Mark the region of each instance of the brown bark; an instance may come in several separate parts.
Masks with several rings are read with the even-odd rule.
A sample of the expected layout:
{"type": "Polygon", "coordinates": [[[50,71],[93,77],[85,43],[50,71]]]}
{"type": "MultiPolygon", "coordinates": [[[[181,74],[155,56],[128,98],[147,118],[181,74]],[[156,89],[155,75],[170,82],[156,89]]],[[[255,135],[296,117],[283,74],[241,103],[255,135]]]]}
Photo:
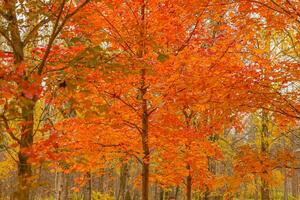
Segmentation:
{"type": "Polygon", "coordinates": [[[69,199],[70,183],[70,177],[71,179],[70,174],[66,174],[65,177],[65,181],[64,194],[64,198],[62,199],[67,200],[69,199]]]}
{"type": "MultiPolygon", "coordinates": [[[[189,175],[187,177],[186,193],[187,200],[192,200],[192,177],[189,171],[189,175]]],[[[190,165],[188,165],[187,168],[190,172],[190,165]]]]}
{"type": "MultiPolygon", "coordinates": [[[[267,112],[263,110],[262,113],[262,123],[261,140],[261,152],[264,154],[270,154],[268,153],[269,145],[268,140],[269,134],[268,125],[267,127],[268,121],[268,116],[267,112]]],[[[261,179],[261,199],[264,200],[270,200],[270,190],[267,182],[263,179],[261,179]]],[[[262,173],[266,173],[268,172],[264,172],[262,173]]]]}
{"type": "Polygon", "coordinates": [[[117,200],[124,200],[125,198],[125,192],[127,180],[128,172],[128,167],[127,163],[126,163],[122,165],[121,170],[120,178],[119,189],[117,197],[117,200]]]}
{"type": "Polygon", "coordinates": [[[209,195],[210,193],[208,188],[207,188],[204,194],[203,200],[209,200],[209,195]]]}
{"type": "Polygon", "coordinates": [[[175,194],[175,198],[176,200],[180,198],[178,197],[179,195],[179,188],[180,190],[179,186],[176,186],[175,194]]]}
{"type": "Polygon", "coordinates": [[[63,174],[60,172],[56,172],[55,177],[55,200],[60,200],[62,199],[63,185],[63,174]]]}
{"type": "MultiPolygon", "coordinates": [[[[284,200],[288,200],[288,180],[287,169],[285,168],[283,168],[284,180],[284,189],[283,194],[284,192],[283,199],[284,200]]],[[[286,148],[285,139],[281,140],[283,141],[283,145],[285,149],[286,148]]]]}
{"type": "MultiPolygon", "coordinates": [[[[147,107],[148,101],[145,97],[145,96],[147,92],[147,87],[145,82],[146,70],[147,69],[143,68],[141,70],[141,85],[139,89],[139,93],[138,98],[141,102],[142,112],[141,120],[142,118],[142,127],[140,132],[142,141],[143,153],[144,157],[142,161],[142,200],[148,200],[149,198],[149,170],[150,154],[148,138],[148,124],[149,122],[148,117],[149,117],[148,113],[148,109],[147,107]]],[[[140,34],[141,34],[141,42],[138,54],[138,57],[142,58],[145,52],[145,45],[144,38],[145,32],[144,34],[145,28],[145,14],[146,4],[144,1],[141,6],[141,12],[142,30],[140,34]]]]}
{"type": "MultiPolygon", "coordinates": [[[[142,106],[143,110],[142,119],[142,141],[144,157],[142,163],[142,200],[148,200],[149,192],[149,155],[150,155],[148,139],[148,115],[147,104],[147,100],[143,98],[142,100],[142,106]]],[[[146,91],[144,87],[144,85],[141,90],[142,92],[142,98],[145,95],[146,91]]]]}
{"type": "MultiPolygon", "coordinates": [[[[291,187],[292,195],[295,199],[299,199],[299,169],[295,169],[294,171],[293,169],[293,174],[291,178],[292,188],[291,187]]],[[[292,143],[292,147],[293,153],[294,151],[296,155],[296,159],[299,160],[299,153],[298,149],[299,147],[295,141],[297,141],[296,135],[294,134],[292,134],[291,137],[291,141],[293,141],[292,143]]]]}
{"type": "Polygon", "coordinates": [[[157,200],[159,195],[158,194],[158,190],[159,188],[157,183],[155,183],[154,192],[154,200],[157,200]]]}
{"type": "Polygon", "coordinates": [[[267,183],[263,180],[262,179],[261,194],[261,199],[264,200],[270,200],[270,193],[267,183]]]}
{"type": "Polygon", "coordinates": [[[161,187],[160,191],[160,195],[159,200],[163,200],[164,198],[164,191],[161,187]]]}
{"type": "Polygon", "coordinates": [[[33,100],[26,103],[30,105],[28,105],[23,107],[22,110],[22,114],[25,121],[28,122],[28,125],[24,126],[21,131],[21,136],[19,146],[20,144],[20,149],[18,153],[18,180],[19,182],[17,194],[19,200],[28,200],[30,197],[30,178],[32,175],[32,167],[30,163],[28,162],[29,156],[24,153],[24,149],[31,147],[33,144],[33,120],[35,101],[33,100]]]}
{"type": "Polygon", "coordinates": [[[12,0],[5,3],[6,5],[8,15],[9,19],[8,31],[10,32],[10,44],[13,49],[15,61],[16,64],[19,64],[23,62],[24,58],[24,50],[23,43],[21,39],[19,27],[16,14],[16,1],[14,0],[12,0]]]}
{"type": "MultiPolygon", "coordinates": [[[[33,118],[34,112],[35,100],[29,100],[24,97],[21,101],[22,116],[25,122],[28,122],[27,125],[23,126],[21,130],[21,136],[18,142],[20,148],[18,154],[18,185],[16,194],[16,198],[20,200],[28,200],[30,197],[30,186],[29,179],[32,174],[32,168],[28,161],[28,157],[23,150],[29,147],[33,144],[33,118]]],[[[6,3],[7,12],[10,19],[8,27],[8,31],[10,32],[10,38],[11,46],[14,52],[15,64],[18,66],[23,62],[24,58],[24,48],[23,43],[21,39],[19,27],[16,14],[16,1],[13,0],[6,3]]]]}
{"type": "Polygon", "coordinates": [[[292,177],[292,196],[296,199],[298,199],[299,195],[298,196],[299,183],[299,179],[298,172],[299,171],[295,170],[292,177]]]}
{"type": "Polygon", "coordinates": [[[101,193],[105,192],[104,191],[104,174],[101,174],[98,180],[99,182],[98,191],[101,193]]]}
{"type": "Polygon", "coordinates": [[[288,200],[288,179],[287,175],[286,168],[283,169],[284,173],[284,190],[283,194],[284,192],[283,199],[284,200],[288,200]]]}
{"type": "Polygon", "coordinates": [[[87,183],[84,194],[84,200],[91,200],[92,198],[92,176],[90,172],[88,172],[87,174],[86,172],[87,183]]]}
{"type": "MultiPolygon", "coordinates": [[[[18,189],[17,195],[18,193],[18,199],[21,200],[28,200],[30,196],[30,183],[29,178],[31,177],[32,173],[32,169],[31,164],[28,163],[28,156],[21,151],[23,150],[20,150],[18,154],[19,161],[18,162],[18,178],[19,182],[18,189]]],[[[21,148],[23,148],[30,147],[32,144],[32,136],[30,135],[31,136],[26,136],[21,139],[21,148]],[[26,143],[29,142],[31,143],[26,143]]]]}

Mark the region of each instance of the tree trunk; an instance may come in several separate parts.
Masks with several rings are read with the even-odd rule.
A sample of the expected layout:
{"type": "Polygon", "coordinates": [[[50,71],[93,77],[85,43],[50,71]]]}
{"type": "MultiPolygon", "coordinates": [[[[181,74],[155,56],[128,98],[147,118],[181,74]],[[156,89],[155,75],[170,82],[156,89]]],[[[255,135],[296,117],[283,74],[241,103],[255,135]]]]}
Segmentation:
{"type": "Polygon", "coordinates": [[[190,173],[190,165],[188,165],[187,168],[189,171],[189,175],[187,177],[186,193],[186,196],[187,200],[192,200],[192,177],[190,173]]]}
{"type": "Polygon", "coordinates": [[[19,182],[17,195],[19,200],[29,200],[30,196],[30,184],[29,179],[32,174],[31,164],[28,164],[28,157],[20,151],[18,154],[19,161],[18,164],[18,180],[19,182]]]}
{"type": "Polygon", "coordinates": [[[64,200],[68,200],[69,199],[70,181],[71,177],[70,174],[66,174],[65,177],[65,183],[64,196],[64,200]]]}
{"type": "Polygon", "coordinates": [[[158,185],[159,184],[155,183],[154,194],[154,200],[157,200],[158,198],[158,185]]]}
{"type": "Polygon", "coordinates": [[[286,168],[282,169],[284,170],[284,193],[283,200],[288,200],[288,179],[287,175],[286,168]]]}
{"type": "Polygon", "coordinates": [[[180,190],[179,186],[176,186],[175,195],[175,199],[178,200],[179,199],[178,195],[179,197],[179,188],[180,190]]]}
{"type": "MultiPolygon", "coordinates": [[[[293,174],[291,178],[292,187],[291,188],[292,192],[292,196],[296,199],[299,199],[299,169],[294,169],[293,172],[293,174]]],[[[296,159],[299,160],[299,152],[297,152],[299,147],[295,141],[297,141],[297,137],[296,139],[295,134],[292,134],[291,136],[292,146],[293,153],[294,151],[296,154],[296,159]]]]}
{"type": "Polygon", "coordinates": [[[204,194],[204,196],[203,200],[209,200],[209,195],[210,193],[208,188],[207,188],[204,194]]]}
{"type": "MultiPolygon", "coordinates": [[[[258,180],[256,177],[254,180],[255,181],[255,185],[256,191],[259,191],[259,187],[258,180]]],[[[259,194],[260,193],[256,192],[254,194],[254,200],[259,200],[259,194]]]]}
{"type": "Polygon", "coordinates": [[[270,200],[270,192],[269,187],[268,187],[266,182],[263,180],[262,179],[261,194],[261,199],[264,200],[270,200]]]}
{"type": "Polygon", "coordinates": [[[55,191],[56,195],[55,196],[55,200],[61,200],[62,198],[63,181],[62,173],[60,172],[56,172],[55,179],[55,191]]]}
{"type": "MultiPolygon", "coordinates": [[[[262,113],[262,123],[261,140],[261,153],[264,154],[269,154],[268,149],[269,151],[269,144],[268,142],[269,132],[267,124],[268,124],[268,116],[267,112],[263,110],[262,113]]],[[[268,184],[265,180],[261,178],[261,196],[262,200],[270,200],[270,190],[268,184]]],[[[268,172],[264,172],[262,173],[266,173],[268,172]]]]}
{"type": "MultiPolygon", "coordinates": [[[[283,168],[284,180],[284,187],[283,196],[283,200],[288,200],[288,180],[287,169],[285,168],[283,168]]],[[[286,149],[285,139],[285,137],[282,141],[284,149],[285,147],[286,149]]]]}
{"type": "Polygon", "coordinates": [[[101,193],[105,192],[104,191],[104,174],[101,174],[98,180],[99,184],[98,187],[98,191],[101,193]]]}
{"type": "Polygon", "coordinates": [[[159,200],[163,200],[164,198],[164,191],[161,187],[160,192],[160,196],[159,200]]]}
{"type": "MultiPolygon", "coordinates": [[[[21,137],[19,141],[18,141],[20,149],[18,153],[18,185],[16,195],[18,200],[29,200],[30,196],[30,189],[29,178],[32,174],[31,166],[28,162],[28,156],[22,151],[26,148],[30,147],[33,143],[33,116],[35,101],[26,99],[24,96],[24,101],[21,105],[22,112],[22,116],[27,124],[28,125],[23,126],[21,130],[21,137]]],[[[17,67],[23,63],[24,57],[24,49],[20,34],[16,13],[16,1],[14,0],[6,2],[7,10],[11,20],[9,21],[8,30],[10,34],[10,40],[13,41],[12,47],[14,54],[15,63],[17,67]]],[[[23,102],[23,99],[19,100],[23,102]]]]}
{"type": "Polygon", "coordinates": [[[148,200],[149,190],[149,164],[147,162],[143,162],[142,171],[142,200],[148,200]]]}
{"type": "Polygon", "coordinates": [[[91,200],[92,198],[92,177],[90,172],[88,172],[87,174],[86,172],[87,183],[86,188],[84,194],[84,200],[91,200]]]}
{"type": "Polygon", "coordinates": [[[22,129],[20,141],[20,149],[18,153],[18,177],[19,181],[18,194],[20,200],[28,200],[30,197],[30,178],[32,175],[32,169],[31,165],[28,161],[28,157],[29,156],[24,153],[24,149],[31,147],[33,143],[33,119],[35,102],[34,101],[30,101],[27,106],[22,108],[22,114],[24,119],[27,123],[29,125],[25,125],[22,129]]]}
{"type": "Polygon", "coordinates": [[[118,190],[117,200],[124,200],[125,196],[125,192],[127,179],[128,173],[128,167],[126,163],[122,165],[121,170],[120,177],[119,192],[118,190]]]}
{"type": "Polygon", "coordinates": [[[292,185],[292,196],[296,199],[298,199],[299,195],[298,196],[299,181],[299,177],[297,169],[293,172],[292,181],[291,179],[292,185]]]}
{"type": "MultiPolygon", "coordinates": [[[[138,99],[141,101],[142,113],[142,126],[141,135],[143,150],[143,155],[144,155],[142,163],[142,200],[148,200],[149,196],[149,171],[150,153],[149,149],[148,132],[148,109],[147,107],[148,101],[145,97],[145,96],[147,92],[147,87],[145,82],[146,70],[147,69],[143,68],[141,70],[141,85],[139,89],[138,99]]],[[[141,34],[141,42],[138,54],[138,58],[142,58],[145,52],[144,29],[145,27],[145,13],[146,5],[144,1],[143,0],[141,7],[141,12],[142,30],[140,34],[141,34]]]]}

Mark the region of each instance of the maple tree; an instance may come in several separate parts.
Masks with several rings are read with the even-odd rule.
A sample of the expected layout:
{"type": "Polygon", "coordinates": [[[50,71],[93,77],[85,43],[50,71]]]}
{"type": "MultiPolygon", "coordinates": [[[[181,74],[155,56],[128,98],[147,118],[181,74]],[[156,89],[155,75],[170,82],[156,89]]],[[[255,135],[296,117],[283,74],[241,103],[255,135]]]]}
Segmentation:
{"type": "MultiPolygon", "coordinates": [[[[295,154],[287,149],[273,148],[269,140],[273,138],[273,127],[283,132],[296,127],[299,116],[299,58],[298,54],[299,22],[299,3],[295,1],[243,0],[234,1],[206,0],[202,1],[194,0],[152,0],[124,1],[120,0],[44,1],[8,1],[2,0],[0,10],[1,19],[0,30],[2,44],[0,53],[1,129],[8,139],[9,148],[18,150],[16,161],[18,166],[18,188],[14,198],[25,200],[33,194],[34,169],[41,168],[46,162],[48,168],[70,175],[80,173],[78,184],[87,185],[88,194],[83,195],[85,199],[92,199],[92,178],[106,175],[106,168],[115,168],[120,178],[117,199],[131,198],[125,193],[126,185],[133,184],[137,199],[147,200],[153,198],[152,188],[157,185],[162,189],[174,188],[185,192],[185,199],[190,200],[198,194],[207,199],[215,192],[220,192],[224,196],[233,196],[241,185],[261,179],[261,199],[270,199],[270,189],[277,182],[270,177],[276,168],[292,168],[297,166],[295,154]],[[245,122],[255,112],[262,118],[255,133],[261,136],[260,144],[254,149],[250,144],[232,148],[235,156],[231,159],[221,142],[228,142],[226,137],[244,135],[248,138],[245,122]],[[234,175],[220,175],[216,167],[227,162],[234,175]],[[274,127],[269,124],[269,120],[274,120],[274,127]],[[135,173],[129,170],[136,167],[135,173]]],[[[73,183],[73,191],[81,192],[73,183]]],[[[62,195],[59,188],[57,195],[58,200],[62,195]]]]}
{"type": "Polygon", "coordinates": [[[45,76],[45,67],[50,58],[49,57],[55,41],[58,35],[68,20],[80,10],[89,1],[80,2],[79,6],[75,6],[64,1],[60,2],[50,2],[49,4],[37,1],[26,2],[10,1],[1,1],[1,25],[0,32],[5,41],[7,51],[2,51],[1,56],[1,102],[2,108],[1,119],[6,132],[19,148],[18,157],[18,168],[19,184],[16,198],[21,199],[29,199],[30,187],[28,186],[32,170],[30,163],[28,163],[28,155],[23,153],[23,149],[30,147],[33,143],[33,138],[36,132],[37,128],[34,129],[33,123],[35,106],[42,95],[42,81],[45,76]],[[44,38],[36,42],[36,38],[40,37],[39,31],[43,29],[47,30],[49,23],[53,23],[53,27],[49,27],[50,34],[43,35],[41,36],[50,38],[43,42],[44,38]],[[38,11],[43,10],[43,15],[38,11]],[[17,124],[14,129],[12,124],[17,124]],[[29,10],[29,16],[26,10],[29,10]],[[35,55],[38,51],[39,55],[35,55]]]}

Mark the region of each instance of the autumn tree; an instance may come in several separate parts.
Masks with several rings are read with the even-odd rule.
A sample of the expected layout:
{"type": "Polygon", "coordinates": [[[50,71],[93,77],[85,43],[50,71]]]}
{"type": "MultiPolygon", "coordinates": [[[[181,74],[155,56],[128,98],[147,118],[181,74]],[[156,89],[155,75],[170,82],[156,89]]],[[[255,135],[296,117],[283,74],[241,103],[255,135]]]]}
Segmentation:
{"type": "Polygon", "coordinates": [[[33,140],[39,126],[35,128],[33,123],[35,106],[42,97],[43,86],[42,81],[47,75],[48,70],[47,66],[54,46],[60,33],[71,18],[89,2],[83,1],[76,4],[66,1],[59,1],[45,3],[41,1],[7,1],[3,0],[0,5],[1,23],[0,31],[1,37],[4,42],[1,47],[1,106],[2,110],[1,117],[1,123],[6,129],[5,131],[17,145],[19,149],[17,161],[18,163],[18,175],[19,179],[18,188],[15,198],[20,199],[29,199],[30,191],[30,178],[32,174],[32,169],[30,163],[28,163],[28,156],[22,152],[24,149],[29,147],[33,144],[33,140]]]}
{"type": "MultiPolygon", "coordinates": [[[[245,134],[243,120],[254,113],[260,113],[261,122],[257,127],[262,142],[255,149],[248,145],[233,149],[237,163],[231,163],[236,170],[235,175],[224,180],[224,188],[246,182],[249,176],[260,177],[263,184],[261,197],[269,200],[269,176],[273,169],[279,166],[277,160],[285,164],[284,156],[272,157],[269,141],[272,137],[269,121],[273,120],[283,133],[294,126],[299,118],[299,69],[298,43],[299,31],[299,4],[294,1],[254,1],[250,0],[232,1],[178,1],[162,0],[146,1],[98,0],[72,1],[3,1],[0,10],[1,20],[0,29],[1,39],[0,63],[1,129],[15,143],[11,147],[17,147],[18,153],[17,157],[19,180],[18,199],[29,199],[31,177],[33,164],[43,161],[50,161],[50,166],[65,173],[79,172],[87,181],[88,191],[86,198],[91,198],[92,177],[98,173],[102,175],[110,165],[123,167],[132,163],[141,165],[135,172],[141,174],[141,180],[136,188],[141,188],[141,199],[146,200],[150,198],[149,192],[152,181],[163,187],[178,187],[186,182],[186,199],[191,200],[193,192],[205,192],[204,199],[219,185],[215,182],[217,159],[221,160],[220,141],[229,135],[245,134]],[[39,133],[43,139],[36,144],[32,143],[39,133]],[[247,178],[240,180],[236,175],[247,178]]],[[[117,197],[125,197],[123,190],[117,197]]],[[[126,188],[122,182],[119,190],[126,188]]],[[[285,152],[292,161],[293,156],[285,152]]]]}

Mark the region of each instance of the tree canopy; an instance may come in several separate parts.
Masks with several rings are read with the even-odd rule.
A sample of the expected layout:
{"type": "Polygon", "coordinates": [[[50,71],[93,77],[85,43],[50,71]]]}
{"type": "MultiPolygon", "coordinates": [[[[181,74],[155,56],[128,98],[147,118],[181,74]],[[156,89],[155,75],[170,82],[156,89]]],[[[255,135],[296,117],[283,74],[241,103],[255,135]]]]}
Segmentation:
{"type": "Polygon", "coordinates": [[[32,200],[37,199],[108,199],[125,200],[260,199],[299,199],[299,182],[300,174],[299,170],[300,68],[300,2],[294,0],[90,0],[0,0],[0,199],[32,200]]]}

